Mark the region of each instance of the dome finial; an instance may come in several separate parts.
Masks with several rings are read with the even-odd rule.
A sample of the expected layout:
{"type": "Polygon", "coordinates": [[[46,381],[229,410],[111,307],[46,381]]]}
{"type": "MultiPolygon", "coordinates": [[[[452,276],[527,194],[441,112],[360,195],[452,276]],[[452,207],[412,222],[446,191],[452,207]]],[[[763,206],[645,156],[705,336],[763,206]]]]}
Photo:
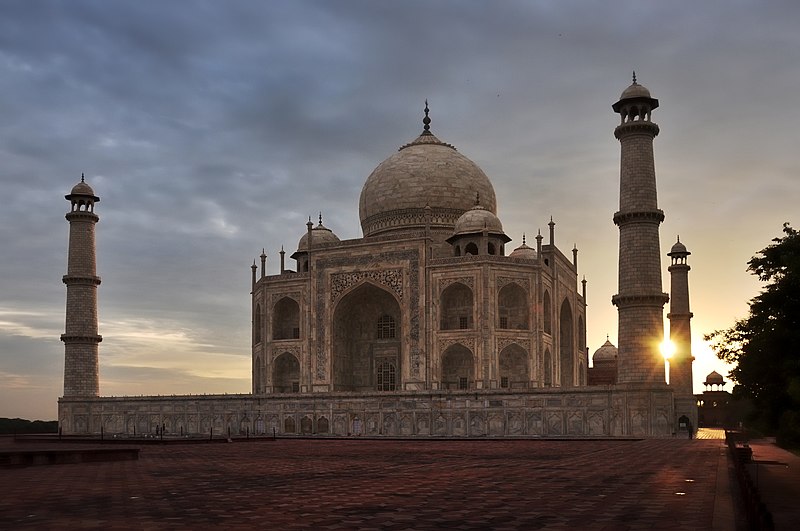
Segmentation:
{"type": "Polygon", "coordinates": [[[429,116],[428,100],[426,98],[425,102],[425,106],[424,111],[425,115],[423,119],[424,128],[423,135],[431,134],[430,130],[430,126],[431,120],[429,116]]]}
{"type": "Polygon", "coordinates": [[[319,225],[322,225],[322,213],[320,210],[319,215],[319,225]]]}
{"type": "Polygon", "coordinates": [[[526,243],[526,235],[527,234],[523,233],[523,237],[522,239],[523,241],[522,242],[524,246],[526,243]]]}
{"type": "Polygon", "coordinates": [[[480,193],[478,192],[476,192],[476,195],[475,206],[480,206],[480,193]]]}
{"type": "Polygon", "coordinates": [[[81,178],[81,182],[84,183],[85,181],[84,173],[82,172],[81,178]]]}
{"type": "Polygon", "coordinates": [[[637,84],[637,82],[635,70],[634,69],[632,76],[632,82],[633,84],[637,84]]]}

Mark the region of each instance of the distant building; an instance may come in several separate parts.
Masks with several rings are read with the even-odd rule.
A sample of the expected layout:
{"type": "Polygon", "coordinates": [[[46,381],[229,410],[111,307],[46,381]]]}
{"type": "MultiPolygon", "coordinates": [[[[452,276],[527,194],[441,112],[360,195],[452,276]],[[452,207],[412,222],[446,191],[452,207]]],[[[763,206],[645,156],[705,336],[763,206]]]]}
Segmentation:
{"type": "Polygon", "coordinates": [[[358,204],[363,237],[341,241],[320,217],[316,227],[310,218],[293,254],[294,270],[287,268],[282,248],[278,273],[268,275],[266,251],[252,264],[252,393],[236,395],[100,398],[96,290],[100,282],[94,268],[94,203],[100,200],[83,180],[66,197],[71,202],[69,262],[67,284],[67,318],[64,396],[59,400],[59,420],[64,433],[153,433],[251,433],[431,436],[669,436],[676,430],[674,387],[666,386],[663,359],[657,347],[663,337],[663,307],[669,297],[662,292],[659,229],[665,214],[657,206],[653,140],[660,130],[650,119],[659,102],[634,80],[612,107],[621,117],[614,133],[621,145],[620,208],[612,217],[619,230],[619,291],[612,301],[619,311],[619,351],[608,342],[595,355],[595,371],[589,374],[586,344],[586,283],[578,281],[578,249],[563,253],[555,244],[555,223],[550,218],[547,243],[539,232],[534,249],[523,243],[507,254],[508,237],[499,219],[493,183],[475,163],[432,134],[427,103],[421,134],[378,165],[365,182],[358,204]]]}
{"type": "Polygon", "coordinates": [[[612,385],[616,383],[617,377],[618,350],[610,341],[607,336],[607,341],[598,349],[595,352],[592,357],[592,367],[589,368],[587,377],[588,385],[612,385]]]}
{"type": "Polygon", "coordinates": [[[705,390],[702,394],[695,395],[699,427],[711,427],[724,428],[735,427],[738,420],[736,411],[733,405],[732,394],[724,390],[725,380],[718,372],[711,371],[704,382],[705,390]]]}

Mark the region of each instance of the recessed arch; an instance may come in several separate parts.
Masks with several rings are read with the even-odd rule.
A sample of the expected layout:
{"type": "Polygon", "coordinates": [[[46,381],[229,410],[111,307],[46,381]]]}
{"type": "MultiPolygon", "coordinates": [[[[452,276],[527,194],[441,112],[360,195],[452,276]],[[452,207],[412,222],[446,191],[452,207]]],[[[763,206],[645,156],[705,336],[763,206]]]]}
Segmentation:
{"type": "Polygon", "coordinates": [[[300,339],[300,313],[299,304],[293,299],[289,297],[282,297],[275,305],[273,309],[272,330],[273,340],[300,339]]]}
{"type": "Polygon", "coordinates": [[[573,316],[571,306],[568,300],[564,299],[560,309],[559,322],[560,369],[562,387],[570,387],[574,385],[575,355],[574,357],[575,349],[573,325],[573,316]]]}
{"type": "Polygon", "coordinates": [[[478,255],[479,253],[478,247],[474,242],[470,242],[465,246],[464,253],[466,255],[478,255]]]}
{"type": "Polygon", "coordinates": [[[543,306],[542,310],[543,314],[543,324],[544,332],[548,334],[552,334],[552,311],[551,300],[550,296],[549,291],[545,290],[543,297],[543,306]]]}
{"type": "Polygon", "coordinates": [[[300,372],[300,365],[298,360],[291,352],[284,352],[275,358],[273,365],[273,388],[276,393],[286,393],[299,392],[300,372]]]}
{"type": "Polygon", "coordinates": [[[498,321],[497,326],[501,329],[529,330],[529,312],[527,292],[517,283],[512,282],[504,286],[498,293],[498,312],[497,310],[498,321]]]}
{"type": "Polygon", "coordinates": [[[253,332],[254,343],[257,344],[261,342],[262,338],[262,312],[261,305],[257,302],[254,313],[253,332]]]}
{"type": "Polygon", "coordinates": [[[543,377],[545,387],[551,387],[553,380],[553,370],[552,355],[549,349],[545,349],[543,368],[544,372],[543,377]]]}
{"type": "Polygon", "coordinates": [[[464,284],[459,282],[455,282],[449,286],[443,291],[441,296],[440,311],[441,315],[440,326],[440,330],[446,330],[469,329],[473,328],[473,293],[471,289],[464,284]]]}
{"type": "Polygon", "coordinates": [[[468,389],[474,387],[475,378],[474,357],[471,351],[463,345],[459,344],[454,344],[446,349],[442,354],[441,365],[441,380],[443,389],[468,389]]]}
{"type": "Polygon", "coordinates": [[[519,345],[512,343],[503,349],[498,356],[498,365],[501,388],[512,388],[527,387],[529,380],[529,356],[527,351],[519,345]]]}
{"type": "Polygon", "coordinates": [[[399,303],[393,294],[384,288],[370,282],[364,282],[341,296],[334,310],[333,327],[332,379],[334,391],[354,391],[393,390],[400,386],[402,340],[401,319],[402,313],[399,303]],[[393,382],[389,373],[394,375],[393,382]]]}

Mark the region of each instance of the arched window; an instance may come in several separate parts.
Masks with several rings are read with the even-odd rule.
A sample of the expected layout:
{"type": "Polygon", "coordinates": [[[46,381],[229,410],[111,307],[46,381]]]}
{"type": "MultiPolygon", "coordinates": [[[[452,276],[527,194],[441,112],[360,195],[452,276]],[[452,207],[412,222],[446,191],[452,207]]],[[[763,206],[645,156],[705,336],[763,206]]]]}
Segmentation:
{"type": "Polygon", "coordinates": [[[456,245],[454,249],[455,255],[457,257],[461,255],[460,245],[456,245]]]}
{"type": "Polygon", "coordinates": [[[575,357],[575,345],[573,327],[573,320],[571,307],[569,302],[566,298],[562,303],[559,322],[561,381],[561,387],[570,387],[574,385],[575,357]]]}
{"type": "Polygon", "coordinates": [[[272,334],[274,340],[296,339],[300,339],[300,312],[298,303],[294,300],[288,297],[284,297],[277,302],[273,311],[273,327],[272,334]]]}
{"type": "Polygon", "coordinates": [[[376,376],[377,390],[382,391],[392,391],[396,390],[396,368],[394,364],[390,362],[380,362],[377,366],[377,372],[376,376]]]}
{"type": "Polygon", "coordinates": [[[544,384],[546,388],[552,386],[553,374],[552,356],[549,349],[546,349],[544,357],[544,384]]]}
{"type": "Polygon", "coordinates": [[[286,393],[299,392],[300,368],[298,359],[292,354],[288,352],[285,352],[275,359],[273,366],[273,385],[276,393],[286,393]]]}
{"type": "Polygon", "coordinates": [[[478,255],[478,248],[476,244],[472,242],[465,247],[464,254],[467,255],[478,255]]]}
{"type": "Polygon", "coordinates": [[[379,318],[377,325],[377,339],[394,339],[396,336],[396,323],[394,318],[389,315],[384,315],[379,318]]]}
{"type": "Polygon", "coordinates": [[[473,294],[471,289],[460,282],[456,282],[447,287],[442,293],[440,307],[441,317],[440,330],[446,330],[469,329],[473,328],[473,294]]]}
{"type": "Polygon", "coordinates": [[[488,253],[489,255],[493,255],[497,254],[495,244],[491,242],[489,242],[488,245],[488,253]]]}
{"type": "Polygon", "coordinates": [[[498,357],[499,372],[501,388],[527,387],[529,379],[528,372],[528,354],[523,348],[516,344],[511,344],[501,351],[498,357]]]}
{"type": "Polygon", "coordinates": [[[545,290],[543,298],[543,318],[544,332],[548,334],[552,334],[552,316],[551,301],[549,292],[545,290]]]}
{"type": "Polygon", "coordinates": [[[529,330],[529,315],[527,299],[527,294],[524,289],[517,284],[513,282],[503,287],[498,294],[498,328],[502,329],[529,330]]]}
{"type": "Polygon", "coordinates": [[[474,373],[474,360],[472,352],[464,346],[459,344],[456,344],[449,347],[442,355],[442,372],[441,381],[443,389],[467,389],[473,387],[475,378],[474,373]]]}
{"type": "Polygon", "coordinates": [[[262,313],[260,304],[257,304],[255,309],[254,316],[254,322],[253,326],[254,328],[253,333],[254,339],[254,343],[260,343],[262,339],[262,313]]]}

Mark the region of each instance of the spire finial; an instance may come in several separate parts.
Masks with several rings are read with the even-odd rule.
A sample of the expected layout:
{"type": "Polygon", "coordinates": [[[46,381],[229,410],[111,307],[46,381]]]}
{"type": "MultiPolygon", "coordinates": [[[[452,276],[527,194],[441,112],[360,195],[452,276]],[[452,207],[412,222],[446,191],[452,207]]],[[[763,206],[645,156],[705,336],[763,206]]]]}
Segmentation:
{"type": "Polygon", "coordinates": [[[677,242],[680,243],[680,237],[678,234],[677,238],[677,242]]]}
{"type": "Polygon", "coordinates": [[[81,183],[84,183],[85,181],[84,173],[82,171],[81,179],[81,183]]]}
{"type": "Polygon", "coordinates": [[[523,237],[522,239],[523,241],[522,240],[523,245],[526,245],[526,235],[527,234],[523,233],[523,237]]]}
{"type": "Polygon", "coordinates": [[[610,340],[609,335],[607,332],[607,341],[609,341],[610,340]]]}
{"type": "Polygon", "coordinates": [[[634,69],[632,76],[632,80],[633,84],[637,84],[637,82],[635,70],[634,69]]]}
{"type": "Polygon", "coordinates": [[[322,225],[322,213],[320,210],[319,217],[319,225],[322,225]]]}
{"type": "Polygon", "coordinates": [[[480,204],[480,193],[478,192],[476,192],[476,195],[475,206],[479,206],[480,204]]]}
{"type": "Polygon", "coordinates": [[[430,134],[430,126],[431,120],[429,116],[428,100],[426,98],[425,102],[425,106],[424,111],[425,115],[423,119],[424,128],[423,134],[430,134]]]}

